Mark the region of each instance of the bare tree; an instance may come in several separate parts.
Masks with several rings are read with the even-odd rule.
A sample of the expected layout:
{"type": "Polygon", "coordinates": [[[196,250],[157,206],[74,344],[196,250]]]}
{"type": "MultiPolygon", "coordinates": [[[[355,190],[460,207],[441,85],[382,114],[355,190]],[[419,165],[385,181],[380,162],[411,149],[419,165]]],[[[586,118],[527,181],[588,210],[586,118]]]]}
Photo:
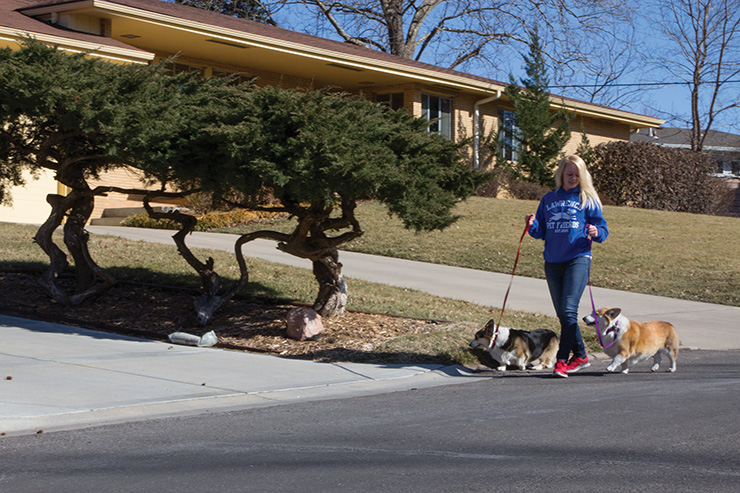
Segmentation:
{"type": "Polygon", "coordinates": [[[271,5],[304,6],[303,17],[298,9],[289,9],[296,24],[311,33],[326,36],[336,36],[347,42],[391,53],[405,58],[426,61],[451,68],[461,68],[473,60],[479,63],[483,60],[495,61],[494,67],[501,68],[501,59],[507,47],[515,47],[514,51],[525,50],[528,42],[527,31],[534,20],[542,27],[544,37],[558,42],[549,44],[555,50],[570,45],[569,51],[575,53],[581,37],[595,32],[605,35],[609,32],[604,28],[606,19],[623,18],[627,11],[627,0],[524,0],[503,0],[482,2],[478,0],[349,0],[339,1],[317,0],[274,0],[271,5]]]}
{"type": "Polygon", "coordinates": [[[550,50],[550,62],[553,67],[553,80],[558,81],[550,86],[550,90],[556,93],[564,91],[573,97],[594,103],[615,107],[629,107],[640,101],[645,93],[644,88],[638,84],[628,85],[624,81],[640,79],[645,70],[645,57],[640,51],[644,34],[637,31],[632,23],[616,20],[611,25],[605,25],[609,32],[592,32],[590,36],[582,38],[578,46],[566,45],[564,49],[550,50]]]}
{"type": "Polygon", "coordinates": [[[737,85],[729,85],[740,78],[740,0],[673,0],[662,3],[660,24],[668,42],[665,50],[658,59],[659,64],[673,79],[683,81],[690,97],[690,111],[671,115],[674,120],[684,123],[691,131],[690,143],[692,150],[701,151],[708,131],[726,114],[740,107],[740,92],[737,85]]]}
{"type": "Polygon", "coordinates": [[[240,18],[244,18],[273,25],[277,25],[272,18],[272,14],[267,10],[260,0],[173,0],[175,3],[194,7],[209,11],[218,12],[227,15],[240,18]]]}

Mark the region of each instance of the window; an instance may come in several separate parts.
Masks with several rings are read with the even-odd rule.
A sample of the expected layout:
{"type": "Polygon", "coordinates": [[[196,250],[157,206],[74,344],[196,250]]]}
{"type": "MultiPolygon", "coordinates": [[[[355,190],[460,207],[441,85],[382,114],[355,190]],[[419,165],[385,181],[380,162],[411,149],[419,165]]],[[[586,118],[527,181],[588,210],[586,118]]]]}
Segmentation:
{"type": "Polygon", "coordinates": [[[182,73],[196,73],[203,76],[204,69],[200,67],[196,67],[188,65],[175,62],[171,62],[166,65],[166,70],[169,75],[176,75],[182,73]]]}
{"type": "Polygon", "coordinates": [[[422,94],[422,117],[432,122],[429,126],[429,131],[437,133],[449,139],[452,139],[452,106],[451,99],[427,94],[422,94]]]}
{"type": "Polygon", "coordinates": [[[232,78],[232,84],[236,85],[252,81],[254,77],[251,77],[247,74],[221,71],[213,69],[212,72],[212,77],[232,78]]]}
{"type": "Polygon", "coordinates": [[[501,146],[503,158],[509,161],[518,161],[518,151],[520,144],[518,135],[519,131],[516,122],[516,113],[509,110],[498,110],[499,125],[498,132],[498,140],[501,146]]]}
{"type": "Polygon", "coordinates": [[[391,110],[396,110],[400,109],[404,107],[404,93],[390,93],[388,94],[378,94],[375,98],[375,102],[387,104],[391,110]]]}

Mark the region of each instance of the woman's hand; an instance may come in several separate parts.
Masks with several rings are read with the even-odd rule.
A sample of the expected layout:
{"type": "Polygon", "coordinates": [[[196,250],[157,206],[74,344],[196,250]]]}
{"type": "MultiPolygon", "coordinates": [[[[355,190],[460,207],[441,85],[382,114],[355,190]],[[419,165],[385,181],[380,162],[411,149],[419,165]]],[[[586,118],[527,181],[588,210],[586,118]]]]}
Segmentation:
{"type": "Polygon", "coordinates": [[[535,215],[530,215],[527,215],[525,221],[527,227],[531,227],[535,219],[535,215]]]}
{"type": "Polygon", "coordinates": [[[587,227],[587,233],[590,238],[595,238],[599,236],[599,232],[595,225],[588,224],[587,227]]]}

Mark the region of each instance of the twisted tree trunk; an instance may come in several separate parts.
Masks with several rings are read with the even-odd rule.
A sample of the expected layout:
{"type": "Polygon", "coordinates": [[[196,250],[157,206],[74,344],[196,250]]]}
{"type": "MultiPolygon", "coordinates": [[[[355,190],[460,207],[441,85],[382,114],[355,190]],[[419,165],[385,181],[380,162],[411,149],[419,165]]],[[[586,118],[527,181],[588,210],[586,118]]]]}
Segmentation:
{"type": "MultiPolygon", "coordinates": [[[[180,223],[182,227],[173,237],[179,253],[185,260],[198,274],[201,279],[203,294],[194,300],[194,306],[198,322],[201,326],[205,326],[221,306],[245,288],[249,279],[247,267],[241,249],[243,242],[241,238],[236,244],[235,253],[240,271],[240,278],[223,293],[219,295],[223,282],[221,277],[214,269],[214,260],[211,256],[203,263],[195,256],[186,243],[186,237],[193,232],[197,224],[197,217],[176,210],[168,212],[157,212],[151,207],[150,202],[155,197],[165,195],[164,193],[149,193],[144,200],[144,205],[149,216],[154,219],[169,219],[180,223]]],[[[165,194],[170,197],[177,194],[165,194]]]]}
{"type": "Polygon", "coordinates": [[[63,305],[78,305],[90,298],[107,290],[115,284],[115,279],[109,275],[93,261],[88,248],[89,236],[84,227],[92,212],[94,204],[94,195],[89,190],[83,191],[74,190],[65,197],[54,194],[47,195],[47,201],[52,208],[49,218],[38,230],[34,239],[50,258],[50,268],[39,278],[39,283],[51,298],[63,305]],[[65,291],[58,283],[59,276],[68,265],[66,254],[53,242],[53,232],[61,225],[66,213],[71,209],[64,227],[64,241],[75,262],[76,285],[72,295],[65,291]]]}
{"type": "Polygon", "coordinates": [[[39,284],[46,293],[54,300],[63,305],[69,305],[70,303],[68,295],[62,288],[57,285],[57,278],[68,265],[66,254],[54,243],[52,236],[54,232],[61,224],[63,220],[67,209],[68,200],[63,196],[55,194],[49,194],[46,201],[51,205],[52,210],[48,218],[39,228],[33,239],[47,255],[50,259],[50,263],[49,267],[43,275],[38,279],[39,284]]]}
{"type": "Polygon", "coordinates": [[[321,257],[313,261],[313,273],[319,284],[319,291],[313,306],[314,310],[323,317],[333,317],[345,313],[348,295],[347,286],[342,274],[342,265],[338,260],[338,252],[337,248],[331,248],[321,257]]]}
{"type": "Polygon", "coordinates": [[[333,209],[321,204],[312,204],[308,209],[294,203],[288,203],[285,210],[299,218],[299,222],[292,234],[288,235],[278,245],[278,249],[299,257],[308,259],[312,261],[314,275],[319,285],[319,290],[313,305],[314,310],[324,317],[333,317],[345,313],[348,296],[348,289],[342,273],[342,266],[338,258],[338,246],[364,234],[354,215],[356,201],[343,199],[341,205],[342,216],[334,218],[329,217],[333,209]],[[350,227],[350,230],[336,236],[330,237],[326,235],[326,231],[336,231],[350,227]]]}
{"type": "Polygon", "coordinates": [[[94,205],[94,194],[81,194],[73,200],[71,211],[64,226],[64,241],[75,262],[76,282],[76,293],[70,297],[71,304],[76,305],[107,290],[116,283],[115,279],[104,270],[93,260],[88,248],[89,235],[84,228],[93,211],[94,205]]]}

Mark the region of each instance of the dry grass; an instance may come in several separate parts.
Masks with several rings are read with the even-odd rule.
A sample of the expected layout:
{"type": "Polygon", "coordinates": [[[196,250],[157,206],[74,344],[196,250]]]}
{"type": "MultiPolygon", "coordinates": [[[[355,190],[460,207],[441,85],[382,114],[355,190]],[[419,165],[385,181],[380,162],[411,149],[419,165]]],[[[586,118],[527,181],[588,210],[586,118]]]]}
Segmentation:
{"type": "MultiPolygon", "coordinates": [[[[457,363],[472,367],[479,366],[482,353],[468,349],[468,344],[476,330],[492,317],[498,317],[500,309],[433,296],[422,292],[351,279],[347,281],[350,294],[348,309],[353,311],[385,314],[449,322],[429,325],[424,332],[400,336],[373,346],[371,353],[356,353],[342,357],[348,360],[366,362],[426,362],[457,363]]],[[[91,253],[101,266],[107,269],[119,280],[192,288],[199,287],[199,279],[172,246],[130,241],[113,237],[92,235],[90,242],[91,253]]],[[[316,295],[317,285],[311,271],[249,258],[250,284],[241,299],[253,299],[278,304],[290,302],[311,303],[316,295]]],[[[49,265],[44,253],[31,240],[37,228],[0,222],[0,271],[39,273],[49,265]]],[[[547,316],[506,310],[506,324],[527,330],[545,327],[557,330],[557,320],[547,316]]],[[[199,257],[213,256],[218,271],[228,279],[233,279],[238,270],[232,256],[224,251],[194,250],[199,257]]],[[[74,320],[82,320],[82,311],[54,312],[62,316],[66,313],[74,320]]],[[[126,309],[117,314],[116,325],[125,325],[126,309]]],[[[140,302],[138,310],[145,310],[146,302],[140,302]]],[[[595,349],[595,336],[588,340],[595,349]]],[[[409,320],[409,325],[417,324],[416,320],[409,320]]],[[[178,318],[186,317],[183,313],[178,312],[178,318]]]]}
{"type": "MultiPolygon", "coordinates": [[[[606,206],[604,213],[609,224],[610,236],[604,244],[595,244],[592,279],[595,286],[662,296],[736,306],[740,306],[740,255],[737,250],[737,240],[740,236],[740,218],[711,216],[606,206]]],[[[418,234],[404,229],[400,221],[389,216],[381,204],[373,202],[363,204],[358,208],[357,216],[366,234],[342,248],[347,250],[510,274],[524,224],[524,215],[536,212],[537,202],[473,197],[457,207],[459,221],[446,230],[418,234]]],[[[526,236],[517,270],[518,275],[543,278],[542,243],[526,236]]],[[[282,222],[281,229],[289,226],[282,222]]]]}

